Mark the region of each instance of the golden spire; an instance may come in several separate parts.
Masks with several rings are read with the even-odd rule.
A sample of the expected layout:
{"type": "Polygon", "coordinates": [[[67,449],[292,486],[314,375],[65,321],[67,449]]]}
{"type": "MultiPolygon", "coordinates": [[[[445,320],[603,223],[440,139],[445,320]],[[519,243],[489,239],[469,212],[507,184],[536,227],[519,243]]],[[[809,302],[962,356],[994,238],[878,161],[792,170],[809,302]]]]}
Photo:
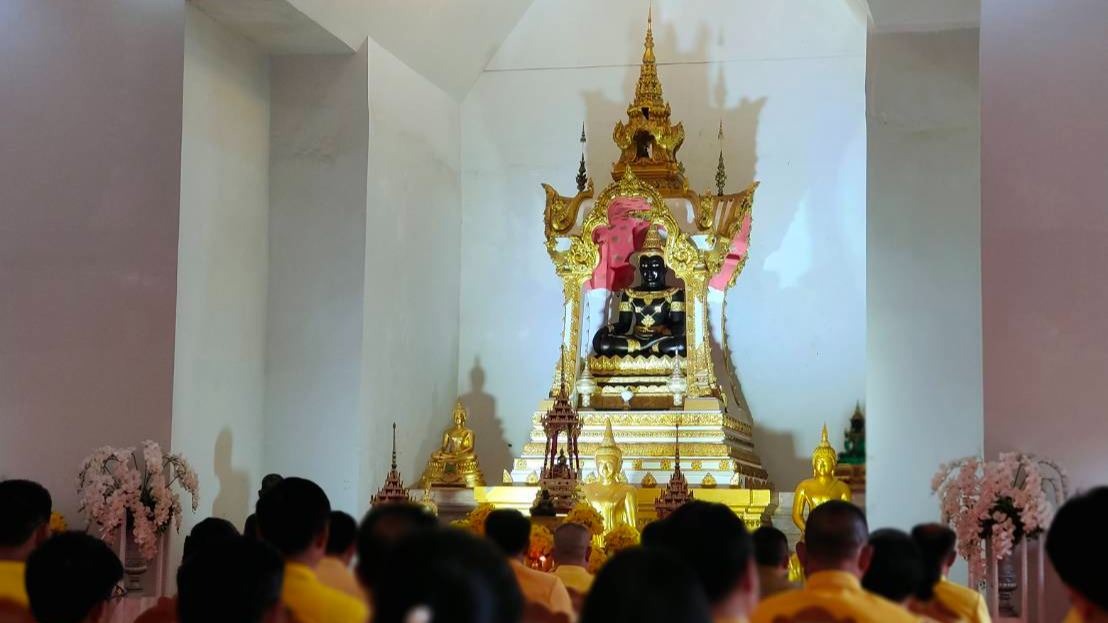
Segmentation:
{"type": "Polygon", "coordinates": [[[622,451],[616,443],[614,437],[613,430],[610,418],[606,422],[606,428],[601,442],[598,446],[595,452],[595,456],[611,456],[622,457],[622,451]]]}
{"type": "Polygon", "coordinates": [[[818,459],[823,458],[827,460],[834,466],[837,462],[837,454],[835,450],[831,445],[829,441],[828,431],[825,423],[822,430],[820,445],[813,451],[812,458],[814,464],[818,459]]]}
{"type": "Polygon", "coordinates": [[[662,92],[662,87],[657,75],[652,28],[652,7],[648,12],[648,24],[644,44],[644,50],[639,78],[636,87],[636,93],[632,107],[636,109],[649,108],[653,114],[660,114],[661,110],[653,110],[665,108],[662,92]]]}
{"type": "Polygon", "coordinates": [[[638,256],[643,257],[664,254],[664,244],[656,225],[651,224],[649,227],[641,248],[638,256]]]}

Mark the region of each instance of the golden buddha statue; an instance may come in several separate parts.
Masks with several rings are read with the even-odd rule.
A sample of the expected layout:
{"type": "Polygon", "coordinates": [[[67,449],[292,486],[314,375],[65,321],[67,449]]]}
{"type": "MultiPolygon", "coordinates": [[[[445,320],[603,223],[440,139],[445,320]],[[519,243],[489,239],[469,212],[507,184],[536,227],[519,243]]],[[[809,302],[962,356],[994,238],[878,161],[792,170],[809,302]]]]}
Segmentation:
{"type": "Polygon", "coordinates": [[[474,450],[475,438],[473,431],[466,427],[467,413],[459,399],[453,411],[453,426],[444,432],[440,449],[435,451],[430,458],[418,488],[425,488],[435,486],[458,487],[462,486],[470,488],[485,485],[474,450]]]}
{"type": "Polygon", "coordinates": [[[596,482],[586,483],[581,487],[588,502],[602,515],[605,534],[622,523],[637,528],[637,500],[635,487],[620,480],[622,464],[622,452],[615,442],[610,419],[608,420],[602,442],[596,450],[595,459],[598,476],[596,482]]]}
{"type": "MultiPolygon", "coordinates": [[[[793,506],[792,517],[795,525],[800,529],[802,541],[805,532],[807,514],[820,505],[832,500],[838,500],[850,502],[852,498],[849,486],[834,475],[835,468],[838,462],[836,450],[830,445],[826,425],[822,429],[820,445],[812,453],[813,477],[802,481],[796,489],[793,506]]],[[[789,566],[789,580],[795,582],[804,580],[804,574],[797,557],[793,554],[789,566]]]]}

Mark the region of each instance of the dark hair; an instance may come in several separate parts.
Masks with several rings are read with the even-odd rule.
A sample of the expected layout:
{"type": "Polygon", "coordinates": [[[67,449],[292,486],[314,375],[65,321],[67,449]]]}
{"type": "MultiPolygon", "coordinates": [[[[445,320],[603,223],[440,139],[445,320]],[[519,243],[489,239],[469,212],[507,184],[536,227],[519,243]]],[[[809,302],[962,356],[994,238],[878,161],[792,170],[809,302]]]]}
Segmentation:
{"type": "Polygon", "coordinates": [[[245,520],[242,535],[252,538],[260,538],[260,533],[258,529],[257,516],[255,513],[251,513],[245,520]]]}
{"type": "Polygon", "coordinates": [[[753,555],[752,541],[743,521],[729,508],[723,504],[694,501],[683,505],[666,518],[663,530],[659,535],[658,543],[684,561],[688,568],[696,574],[702,584],[709,603],[716,604],[727,598],[746,575],[753,555]]]}
{"type": "Polygon", "coordinates": [[[346,553],[354,543],[357,531],[357,525],[353,517],[343,511],[331,511],[329,525],[330,529],[326,551],[328,555],[340,556],[346,553]]]}
{"type": "Polygon", "coordinates": [[[403,623],[413,609],[423,607],[429,611],[431,623],[517,623],[522,615],[524,600],[514,574],[503,556],[488,542],[470,534],[455,529],[430,529],[411,533],[399,541],[388,553],[385,564],[389,572],[381,577],[374,593],[374,623],[403,623]]]}
{"type": "Polygon", "coordinates": [[[783,566],[790,556],[789,546],[787,536],[780,530],[772,526],[764,525],[754,531],[752,537],[756,563],[761,566],[779,568],[783,566]]]}
{"type": "Polygon", "coordinates": [[[557,527],[553,534],[553,552],[554,560],[560,564],[566,560],[579,560],[587,557],[591,538],[591,534],[587,528],[581,524],[566,522],[557,527]]]}
{"type": "Polygon", "coordinates": [[[364,517],[357,534],[357,556],[356,573],[363,584],[368,588],[375,588],[382,573],[386,569],[385,562],[388,554],[398,541],[411,533],[432,529],[437,526],[437,519],[423,507],[415,504],[389,504],[373,508],[364,517]]]}
{"type": "Polygon", "coordinates": [[[643,528],[641,534],[641,545],[646,546],[660,545],[663,539],[663,535],[665,524],[664,520],[660,519],[647,523],[643,528]]]}
{"type": "Polygon", "coordinates": [[[666,549],[634,547],[619,552],[601,568],[586,597],[579,623],[708,623],[712,620],[708,601],[701,582],[679,557],[666,549]]]}
{"type": "Polygon", "coordinates": [[[911,535],[920,550],[923,566],[924,576],[916,592],[916,596],[925,601],[931,600],[934,596],[934,588],[940,581],[942,577],[943,567],[955,550],[957,542],[956,533],[944,524],[921,524],[913,528],[911,535]]]}
{"type": "Polygon", "coordinates": [[[850,503],[838,500],[831,500],[820,505],[811,511],[807,520],[804,540],[808,558],[810,559],[837,563],[854,557],[868,542],[868,526],[865,516],[858,507],[850,503]]]}
{"type": "Polygon", "coordinates": [[[873,555],[869,566],[862,580],[863,587],[869,591],[899,604],[916,593],[924,578],[923,563],[919,548],[911,536],[899,530],[891,529],[883,529],[874,532],[868,540],[873,549],[873,555]]]}
{"type": "Polygon", "coordinates": [[[280,602],[284,573],[284,563],[278,552],[270,546],[255,539],[235,535],[217,547],[204,549],[185,561],[177,572],[178,597],[177,608],[179,623],[259,623],[267,612],[280,602]]]}
{"type": "Polygon", "coordinates": [[[13,480],[0,481],[0,547],[18,547],[24,545],[42,525],[48,524],[52,509],[52,500],[49,492],[39,484],[28,480],[13,480]]]}
{"type": "Polygon", "coordinates": [[[485,536],[499,547],[504,554],[510,557],[518,556],[526,551],[530,541],[531,523],[520,511],[513,509],[498,509],[488,514],[485,525],[485,536]]]}
{"type": "Polygon", "coordinates": [[[203,551],[221,546],[228,541],[240,536],[238,531],[232,523],[224,519],[213,517],[209,517],[197,523],[186,537],[184,542],[182,560],[186,561],[193,556],[203,551]]]}
{"type": "Polygon", "coordinates": [[[1108,610],[1108,575],[1097,571],[1088,562],[1102,560],[1108,556],[1108,541],[1103,532],[1103,520],[1108,512],[1108,487],[1101,486],[1075,496],[1063,504],[1056,514],[1046,539],[1046,551],[1051,562],[1063,583],[1104,610],[1108,610]]]}
{"type": "Polygon", "coordinates": [[[260,497],[284,480],[284,477],[275,473],[270,473],[263,477],[259,491],[259,497],[260,497]]]}
{"type": "Polygon", "coordinates": [[[329,501],[323,490],[312,481],[296,477],[284,479],[261,497],[256,506],[258,525],[262,538],[273,546],[286,557],[296,556],[308,550],[315,539],[327,530],[330,511],[329,501]]]}
{"type": "Polygon", "coordinates": [[[95,607],[110,599],[115,586],[123,576],[122,565],[113,551],[101,540],[86,534],[77,532],[66,532],[51,537],[29,555],[25,573],[25,583],[32,613],[37,623],[77,623],[85,619],[95,607]]]}

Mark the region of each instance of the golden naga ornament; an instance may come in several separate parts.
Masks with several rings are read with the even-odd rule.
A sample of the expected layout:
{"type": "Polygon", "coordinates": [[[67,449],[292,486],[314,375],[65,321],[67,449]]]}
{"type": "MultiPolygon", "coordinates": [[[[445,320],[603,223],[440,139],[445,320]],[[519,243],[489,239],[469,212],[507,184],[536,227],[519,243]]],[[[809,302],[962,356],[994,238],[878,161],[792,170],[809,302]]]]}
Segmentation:
{"type": "Polygon", "coordinates": [[[622,452],[615,441],[610,419],[607,423],[602,443],[597,448],[594,458],[599,476],[595,482],[586,482],[582,487],[583,492],[590,505],[599,512],[603,519],[605,534],[622,524],[635,527],[637,518],[637,497],[635,487],[625,482],[621,482],[622,452]]]}
{"type": "Polygon", "coordinates": [[[486,485],[475,453],[475,436],[472,430],[465,426],[469,415],[459,399],[456,404],[453,413],[453,426],[444,432],[440,448],[434,452],[428,461],[425,471],[418,485],[419,488],[440,487],[463,487],[470,488],[486,485]]]}

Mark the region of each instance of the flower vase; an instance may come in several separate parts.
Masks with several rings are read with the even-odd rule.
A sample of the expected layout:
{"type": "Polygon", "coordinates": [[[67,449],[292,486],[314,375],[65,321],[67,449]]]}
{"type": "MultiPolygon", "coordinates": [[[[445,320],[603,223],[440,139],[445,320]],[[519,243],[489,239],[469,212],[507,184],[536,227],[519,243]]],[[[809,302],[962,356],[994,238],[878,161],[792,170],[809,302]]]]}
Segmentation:
{"type": "Polygon", "coordinates": [[[1027,548],[1024,542],[1016,544],[1008,555],[1000,559],[995,558],[990,541],[986,541],[986,555],[989,562],[987,583],[990,611],[994,619],[1000,621],[1029,621],[1028,600],[1028,571],[1027,548]]]}
{"type": "Polygon", "coordinates": [[[149,568],[147,562],[143,557],[135,539],[133,519],[128,515],[126,525],[120,536],[119,556],[123,565],[125,580],[125,588],[129,594],[135,595],[143,593],[143,578],[149,568]]]}

